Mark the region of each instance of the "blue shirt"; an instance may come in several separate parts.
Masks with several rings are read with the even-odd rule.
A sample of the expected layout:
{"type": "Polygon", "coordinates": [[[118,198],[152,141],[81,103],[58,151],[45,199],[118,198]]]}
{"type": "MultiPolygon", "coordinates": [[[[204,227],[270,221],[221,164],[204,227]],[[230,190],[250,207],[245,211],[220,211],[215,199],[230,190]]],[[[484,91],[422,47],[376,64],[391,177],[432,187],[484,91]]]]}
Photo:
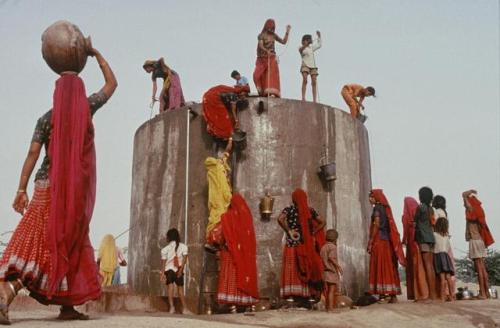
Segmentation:
{"type": "Polygon", "coordinates": [[[236,85],[242,86],[250,84],[248,82],[248,79],[246,77],[242,76],[241,76],[240,80],[237,81],[236,85]]]}

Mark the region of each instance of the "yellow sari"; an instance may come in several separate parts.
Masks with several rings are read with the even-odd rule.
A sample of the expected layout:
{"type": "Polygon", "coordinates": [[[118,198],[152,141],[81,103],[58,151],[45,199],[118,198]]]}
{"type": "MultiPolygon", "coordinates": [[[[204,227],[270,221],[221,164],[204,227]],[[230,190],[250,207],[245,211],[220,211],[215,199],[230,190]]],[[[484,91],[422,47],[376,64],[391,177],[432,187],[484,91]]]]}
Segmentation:
{"type": "Polygon", "coordinates": [[[104,237],[99,248],[98,259],[100,262],[99,269],[100,273],[103,278],[101,285],[103,287],[112,285],[113,275],[116,268],[118,266],[116,245],[114,237],[109,234],[104,236],[104,237]]]}
{"type": "Polygon", "coordinates": [[[226,212],[226,211],[229,206],[232,194],[231,187],[228,180],[228,173],[231,171],[227,161],[229,155],[225,153],[222,158],[218,159],[211,157],[206,157],[205,164],[207,171],[208,189],[208,203],[209,215],[207,227],[207,235],[221,220],[221,215],[226,212]]]}

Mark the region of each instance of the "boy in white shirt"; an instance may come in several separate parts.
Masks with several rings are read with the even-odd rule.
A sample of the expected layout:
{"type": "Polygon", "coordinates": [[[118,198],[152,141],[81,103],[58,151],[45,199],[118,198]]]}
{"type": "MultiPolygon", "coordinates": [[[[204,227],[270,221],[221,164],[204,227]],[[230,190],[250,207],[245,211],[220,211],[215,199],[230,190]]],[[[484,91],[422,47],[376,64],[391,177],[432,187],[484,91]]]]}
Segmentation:
{"type": "Polygon", "coordinates": [[[174,288],[174,284],[177,285],[178,293],[182,306],[182,313],[189,313],[186,306],[183,287],[184,285],[184,268],[187,261],[188,253],[188,247],[184,244],[180,242],[180,236],[177,229],[174,228],[167,231],[167,239],[168,245],[161,250],[161,267],[164,274],[160,275],[162,282],[166,282],[169,302],[169,313],[175,313],[175,308],[173,300],[174,288]]]}
{"type": "Polygon", "coordinates": [[[302,37],[302,46],[298,48],[302,58],[302,62],[300,71],[303,77],[302,86],[302,100],[305,101],[305,96],[307,84],[307,76],[311,74],[311,79],[313,98],[313,102],[316,103],[317,95],[317,83],[318,69],[315,62],[314,52],[318,50],[321,46],[321,35],[319,31],[316,32],[318,38],[317,38],[313,44],[312,35],[307,34],[302,37]]]}

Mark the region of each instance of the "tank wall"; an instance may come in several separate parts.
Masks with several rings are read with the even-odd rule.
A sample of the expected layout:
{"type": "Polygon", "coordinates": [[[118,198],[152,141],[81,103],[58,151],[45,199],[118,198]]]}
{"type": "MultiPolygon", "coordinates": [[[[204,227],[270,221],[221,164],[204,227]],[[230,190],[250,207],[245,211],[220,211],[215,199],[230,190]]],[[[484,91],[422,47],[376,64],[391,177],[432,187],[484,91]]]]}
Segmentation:
{"type": "MultiPolygon", "coordinates": [[[[250,107],[239,114],[241,128],[247,132],[247,148],[237,154],[233,168],[234,178],[233,189],[243,195],[252,211],[257,238],[257,261],[261,297],[271,299],[279,297],[283,232],[278,225],[276,219],[282,209],[291,203],[291,192],[299,186],[308,192],[310,205],[326,218],[328,228],[336,227],[340,235],[338,245],[340,262],[344,267],[343,287],[346,293],[354,299],[367,289],[367,255],[365,251],[369,221],[368,193],[371,186],[368,135],[364,126],[342,111],[324,105],[285,99],[250,98],[250,107]],[[337,178],[329,188],[323,184],[318,175],[320,160],[326,149],[329,161],[336,161],[337,178]],[[261,220],[258,205],[267,190],[275,197],[274,212],[269,222],[261,220]],[[268,109],[259,116],[256,110],[259,100],[264,101],[268,109]]],[[[187,122],[187,112],[181,109],[160,115],[142,125],[135,135],[131,211],[131,228],[129,242],[130,261],[128,281],[134,291],[142,294],[165,295],[159,279],[160,249],[165,243],[164,236],[169,227],[177,227],[183,237],[187,226],[186,241],[189,247],[189,262],[187,270],[186,291],[189,304],[196,310],[200,288],[205,230],[208,214],[207,203],[208,191],[204,159],[214,153],[212,139],[205,131],[206,126],[201,116],[190,120],[189,137],[189,164],[186,166],[187,122]],[[189,169],[187,206],[188,210],[188,223],[184,222],[186,167],[189,169]]],[[[216,276],[211,275],[207,281],[206,291],[216,291],[216,276]]],[[[201,112],[200,105],[194,105],[192,109],[201,112]]]]}

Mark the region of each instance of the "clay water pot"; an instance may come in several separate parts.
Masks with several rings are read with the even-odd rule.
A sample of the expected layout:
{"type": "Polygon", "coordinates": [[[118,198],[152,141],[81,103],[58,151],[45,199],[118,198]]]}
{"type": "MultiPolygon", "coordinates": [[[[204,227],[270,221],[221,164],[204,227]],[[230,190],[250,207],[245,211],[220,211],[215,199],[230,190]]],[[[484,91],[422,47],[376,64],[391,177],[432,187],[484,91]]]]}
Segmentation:
{"type": "Polygon", "coordinates": [[[44,59],[52,70],[58,74],[66,71],[81,72],[85,66],[89,51],[92,49],[90,37],[85,38],[79,28],[70,22],[61,20],[54,23],[47,28],[42,35],[42,54],[44,59]]]}

